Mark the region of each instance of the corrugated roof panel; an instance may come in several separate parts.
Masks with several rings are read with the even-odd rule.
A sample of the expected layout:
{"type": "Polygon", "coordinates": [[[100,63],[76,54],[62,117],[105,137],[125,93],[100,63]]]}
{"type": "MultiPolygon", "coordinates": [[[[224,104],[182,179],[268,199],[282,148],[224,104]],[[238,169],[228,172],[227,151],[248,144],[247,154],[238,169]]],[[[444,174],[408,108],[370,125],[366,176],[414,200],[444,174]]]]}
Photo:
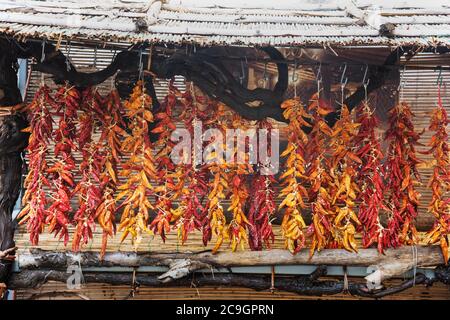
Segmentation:
{"type": "Polygon", "coordinates": [[[301,36],[305,37],[322,36],[330,37],[335,36],[378,36],[378,31],[368,27],[361,27],[353,25],[342,25],[306,24],[274,23],[232,23],[210,22],[200,22],[196,21],[192,22],[171,20],[162,22],[157,25],[149,26],[148,30],[152,33],[165,34],[200,35],[219,36],[259,37],[292,36],[301,36]]]}
{"type": "MultiPolygon", "coordinates": [[[[417,55],[407,62],[405,69],[400,73],[403,75],[404,87],[400,94],[403,98],[410,106],[415,116],[414,121],[415,129],[419,132],[423,129],[428,129],[431,113],[431,111],[437,106],[438,88],[436,83],[439,72],[434,70],[418,70],[408,69],[408,66],[421,66],[436,67],[450,64],[450,54],[443,54],[423,53],[417,55]]],[[[433,216],[427,212],[427,207],[431,200],[431,190],[427,186],[428,181],[432,173],[432,169],[419,169],[422,177],[422,185],[416,187],[421,194],[418,221],[421,225],[425,224],[430,225],[434,220],[433,216]]],[[[450,92],[449,88],[450,80],[450,70],[443,70],[441,74],[443,78],[444,86],[441,91],[443,105],[450,114],[450,92]]],[[[433,132],[426,130],[419,141],[426,145],[431,138],[433,132]]],[[[420,159],[426,160],[430,160],[432,155],[418,155],[420,159]]],[[[418,147],[419,150],[425,150],[429,147],[418,147]]],[[[401,62],[406,62],[403,58],[401,62]]]]}
{"type": "Polygon", "coordinates": [[[218,15],[210,13],[192,13],[178,12],[166,10],[162,10],[159,15],[159,19],[164,20],[177,20],[191,22],[195,21],[202,22],[214,22],[237,23],[283,23],[306,24],[321,24],[346,25],[354,23],[359,19],[342,16],[336,17],[301,15],[295,15],[289,16],[277,14],[244,14],[237,12],[234,14],[229,14],[227,13],[218,15]]]}

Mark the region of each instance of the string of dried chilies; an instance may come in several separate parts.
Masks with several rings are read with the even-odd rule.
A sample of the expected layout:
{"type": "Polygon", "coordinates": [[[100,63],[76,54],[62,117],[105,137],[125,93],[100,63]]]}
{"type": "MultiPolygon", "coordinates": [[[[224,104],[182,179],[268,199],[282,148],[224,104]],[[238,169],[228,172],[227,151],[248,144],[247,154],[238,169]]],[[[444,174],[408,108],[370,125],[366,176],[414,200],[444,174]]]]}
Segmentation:
{"type": "Polygon", "coordinates": [[[100,182],[102,190],[101,200],[96,210],[96,219],[103,231],[102,238],[102,246],[101,253],[103,257],[106,250],[108,238],[114,236],[116,232],[116,225],[115,216],[117,209],[117,205],[114,196],[117,191],[118,183],[119,171],[118,167],[121,162],[122,151],[121,150],[121,138],[126,136],[125,127],[125,123],[122,116],[123,112],[123,107],[118,92],[114,90],[107,96],[104,105],[105,109],[101,115],[101,133],[98,147],[103,149],[104,156],[101,162],[100,182]]]}
{"type": "MultiPolygon", "coordinates": [[[[225,233],[231,244],[231,250],[236,251],[239,245],[243,251],[248,241],[248,230],[250,223],[247,217],[246,203],[249,197],[249,193],[247,183],[247,178],[249,174],[253,173],[253,169],[249,163],[248,158],[249,154],[245,151],[245,159],[240,159],[239,154],[239,150],[243,150],[247,151],[245,140],[238,139],[236,140],[231,142],[227,141],[227,147],[231,153],[231,162],[229,166],[228,179],[229,190],[231,194],[230,199],[231,203],[228,209],[232,214],[231,220],[225,229],[225,233]]],[[[235,129],[245,130],[250,124],[240,116],[234,113],[232,120],[231,127],[235,129]]]]}
{"type": "MultiPolygon", "coordinates": [[[[195,230],[199,230],[203,232],[203,242],[206,244],[208,236],[206,231],[203,227],[207,225],[208,205],[205,201],[207,198],[208,192],[209,172],[207,167],[203,162],[203,155],[200,147],[204,144],[200,140],[198,144],[195,140],[190,149],[191,161],[183,166],[184,171],[183,176],[185,185],[183,189],[181,202],[178,210],[180,217],[176,223],[180,240],[183,244],[187,239],[189,234],[195,230]]],[[[204,122],[209,118],[205,108],[200,107],[206,106],[207,100],[205,97],[197,95],[192,84],[191,88],[184,93],[182,97],[183,111],[182,119],[191,137],[195,137],[195,131],[203,131],[204,122]]]]}
{"type": "Polygon", "coordinates": [[[385,166],[385,171],[389,172],[389,176],[386,187],[388,191],[388,206],[389,212],[387,226],[383,231],[382,242],[382,248],[397,247],[403,244],[409,245],[418,243],[418,234],[414,225],[414,221],[418,214],[419,194],[415,188],[419,183],[420,178],[417,166],[420,162],[416,154],[415,146],[419,144],[420,133],[415,132],[412,120],[413,114],[408,106],[405,102],[401,102],[389,112],[389,128],[385,134],[385,138],[389,143],[387,159],[385,166]]]}
{"type": "Polygon", "coordinates": [[[89,89],[82,93],[82,103],[80,107],[82,114],[79,119],[79,128],[76,134],[76,140],[78,143],[78,148],[83,156],[79,168],[81,175],[81,179],[73,191],[73,194],[78,196],[78,208],[74,214],[73,220],[76,226],[72,243],[72,247],[74,251],[78,251],[82,240],[86,245],[93,237],[93,232],[95,225],[96,212],[98,207],[102,200],[103,188],[101,180],[101,174],[104,155],[103,151],[100,147],[100,143],[93,140],[94,124],[96,120],[96,111],[102,109],[98,106],[102,104],[101,98],[96,90],[89,89]]]}
{"type": "Polygon", "coordinates": [[[361,224],[355,212],[355,201],[360,190],[354,178],[356,176],[355,163],[360,164],[361,160],[354,154],[353,147],[357,129],[360,125],[352,121],[352,115],[346,106],[342,105],[340,118],[336,123],[331,136],[331,140],[330,175],[333,181],[329,186],[329,195],[332,199],[331,204],[332,209],[329,213],[332,223],[331,231],[333,239],[327,246],[333,248],[344,248],[349,251],[357,251],[356,241],[355,240],[356,226],[361,224]]]}
{"type": "MultiPolygon", "coordinates": [[[[131,234],[132,241],[137,247],[141,241],[143,232],[150,233],[148,222],[150,215],[149,210],[155,209],[155,206],[150,202],[149,197],[153,192],[154,187],[151,182],[157,179],[155,164],[149,133],[149,122],[153,122],[153,115],[151,111],[152,102],[150,97],[145,91],[144,82],[138,81],[129,99],[124,105],[129,123],[128,128],[131,132],[122,142],[121,149],[124,153],[129,155],[129,159],[122,165],[121,177],[126,177],[126,182],[119,186],[120,193],[116,198],[116,202],[124,198],[122,205],[123,209],[119,227],[119,231],[123,231],[121,241],[131,234]]],[[[157,225],[158,230],[165,230],[169,231],[169,224],[163,222],[157,225]]]]}
{"type": "Polygon", "coordinates": [[[184,182],[184,178],[182,170],[177,170],[173,162],[170,158],[171,152],[174,144],[170,139],[171,133],[177,128],[173,121],[173,112],[178,102],[178,96],[182,95],[174,86],[172,80],[169,84],[169,91],[160,107],[159,112],[154,116],[157,122],[155,127],[151,132],[159,136],[154,145],[157,150],[155,155],[156,177],[159,181],[163,182],[154,188],[155,198],[155,206],[158,210],[156,215],[149,227],[165,241],[168,232],[170,232],[170,223],[175,221],[179,218],[180,214],[179,210],[173,210],[173,202],[179,198],[182,194],[184,182]]]}
{"type": "Polygon", "coordinates": [[[46,224],[48,225],[48,231],[63,239],[65,245],[69,242],[69,232],[68,227],[70,222],[71,200],[75,186],[74,173],[76,166],[73,152],[77,149],[76,142],[76,123],[78,116],[77,112],[80,108],[81,102],[81,94],[76,88],[67,86],[60,87],[55,96],[55,100],[57,104],[55,115],[59,117],[59,127],[54,133],[55,148],[50,162],[51,164],[47,171],[52,182],[50,197],[53,201],[47,210],[46,224]]]}
{"type": "MultiPolygon", "coordinates": [[[[226,218],[224,212],[224,202],[229,185],[228,180],[229,180],[227,171],[229,166],[227,164],[220,151],[226,150],[226,145],[224,141],[215,141],[216,145],[216,150],[210,150],[211,163],[207,164],[211,176],[210,189],[208,196],[208,221],[209,225],[205,228],[204,239],[210,241],[214,235],[216,239],[215,244],[212,250],[213,253],[217,252],[222,245],[224,240],[226,237],[226,218]]],[[[217,104],[216,107],[215,122],[217,130],[223,135],[225,131],[226,125],[223,120],[226,107],[221,104],[217,104]]]]}
{"type": "Polygon", "coordinates": [[[30,121],[30,127],[24,130],[30,132],[29,143],[27,148],[28,154],[28,173],[24,183],[26,190],[23,196],[22,202],[24,206],[18,216],[21,224],[27,223],[27,231],[30,236],[30,241],[32,245],[37,245],[39,241],[39,234],[44,231],[45,224],[47,213],[47,205],[46,188],[52,188],[47,173],[48,167],[48,163],[46,158],[49,152],[49,144],[52,138],[53,124],[51,110],[56,107],[56,103],[50,93],[50,89],[46,86],[42,86],[36,93],[32,102],[29,106],[30,121]]]}
{"type": "Polygon", "coordinates": [[[307,235],[311,237],[310,254],[312,256],[316,250],[319,251],[327,247],[332,239],[331,228],[333,222],[329,219],[332,215],[331,210],[331,198],[327,190],[332,180],[329,169],[330,165],[327,152],[326,144],[328,144],[332,135],[332,131],[322,117],[331,112],[331,108],[321,99],[318,92],[311,97],[308,111],[312,113],[313,123],[306,148],[306,158],[307,166],[306,175],[310,186],[308,189],[308,196],[311,203],[311,223],[307,230],[307,235]]]}
{"type": "Polygon", "coordinates": [[[280,209],[285,208],[283,219],[281,225],[286,248],[293,253],[299,252],[305,245],[305,235],[303,230],[306,226],[301,213],[305,207],[304,200],[309,194],[302,182],[306,181],[305,170],[305,159],[304,161],[305,146],[308,141],[307,135],[303,132],[303,127],[310,127],[310,124],[304,119],[310,119],[309,115],[305,110],[299,99],[291,99],[284,102],[281,107],[284,109],[283,116],[289,121],[288,132],[288,146],[280,157],[287,157],[284,172],[280,177],[283,188],[280,193],[280,197],[283,199],[279,207],[280,209]]]}
{"type": "Polygon", "coordinates": [[[443,106],[439,87],[438,89],[438,105],[432,112],[429,130],[434,133],[429,143],[430,149],[425,153],[434,155],[434,159],[432,163],[433,173],[428,184],[432,191],[432,197],[427,210],[434,216],[435,221],[431,230],[426,234],[425,243],[430,244],[440,243],[445,264],[447,264],[449,259],[448,249],[449,247],[448,236],[450,233],[450,198],[448,194],[450,191],[450,154],[449,135],[447,129],[449,121],[446,111],[443,106]]]}
{"type": "Polygon", "coordinates": [[[358,229],[362,232],[362,245],[367,248],[376,242],[379,253],[383,253],[384,248],[382,239],[384,226],[381,224],[380,215],[381,209],[388,210],[384,204],[385,186],[384,180],[385,176],[382,160],[384,156],[381,149],[381,143],[376,131],[379,124],[379,120],[367,101],[364,101],[357,112],[360,116],[358,120],[360,124],[359,131],[355,138],[355,146],[358,146],[354,154],[362,160],[357,169],[357,179],[358,183],[361,187],[361,191],[359,195],[360,204],[358,217],[361,223],[358,229]]]}
{"type": "MultiPolygon", "coordinates": [[[[249,227],[249,245],[252,250],[262,250],[264,245],[269,249],[275,238],[272,225],[272,221],[275,217],[276,210],[274,185],[276,181],[273,173],[270,171],[274,169],[272,163],[265,163],[258,157],[257,169],[251,179],[251,187],[250,197],[251,201],[248,215],[249,227]]],[[[262,131],[266,133],[266,137],[271,136],[272,124],[267,121],[260,121],[258,125],[259,133],[258,140],[261,136],[262,131]]],[[[260,139],[258,144],[260,148],[266,147],[269,158],[271,149],[270,141],[265,147],[260,139]]]]}

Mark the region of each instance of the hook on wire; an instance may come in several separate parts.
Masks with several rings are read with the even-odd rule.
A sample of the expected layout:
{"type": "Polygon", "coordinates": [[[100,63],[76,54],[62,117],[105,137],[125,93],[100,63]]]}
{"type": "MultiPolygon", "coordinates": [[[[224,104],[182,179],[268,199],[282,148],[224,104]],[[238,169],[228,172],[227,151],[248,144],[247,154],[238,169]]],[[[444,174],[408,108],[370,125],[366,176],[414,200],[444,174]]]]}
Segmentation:
{"type": "Polygon", "coordinates": [[[442,69],[443,68],[439,67],[439,72],[436,83],[438,86],[442,86],[443,82],[442,69]]]}
{"type": "Polygon", "coordinates": [[[340,81],[341,87],[341,106],[345,105],[344,104],[344,89],[348,82],[348,77],[345,77],[347,68],[347,64],[345,61],[343,65],[343,70],[340,81]]]}
{"type": "Polygon", "coordinates": [[[322,67],[322,63],[320,62],[317,72],[316,77],[316,81],[322,81],[322,75],[321,71],[322,67]]]}
{"type": "Polygon", "coordinates": [[[143,50],[144,49],[140,48],[139,55],[139,80],[143,80],[143,50]]]}
{"type": "Polygon", "coordinates": [[[70,72],[71,70],[70,58],[71,48],[71,43],[69,40],[66,44],[67,52],[66,59],[65,57],[66,68],[67,72],[70,72]]]}
{"type": "Polygon", "coordinates": [[[321,61],[318,67],[316,77],[315,75],[317,86],[317,94],[320,95],[320,85],[323,79],[322,76],[322,70],[321,72],[322,66],[322,64],[321,61]]]}
{"type": "Polygon", "coordinates": [[[45,60],[45,52],[46,40],[45,38],[42,42],[42,49],[40,63],[43,63],[45,60]]]}
{"type": "Polygon", "coordinates": [[[263,77],[266,82],[268,79],[267,70],[268,64],[267,60],[265,63],[263,77]]]}
{"type": "Polygon", "coordinates": [[[368,85],[370,81],[370,78],[367,77],[368,73],[368,64],[366,64],[365,67],[364,75],[363,77],[362,84],[364,85],[368,85]]]}
{"type": "Polygon", "coordinates": [[[400,78],[399,82],[398,91],[400,91],[400,101],[404,100],[403,99],[404,90],[402,89],[405,87],[406,81],[405,79],[406,65],[403,65],[403,70],[401,71],[400,78]]]}
{"type": "Polygon", "coordinates": [[[368,97],[367,88],[369,84],[370,80],[371,79],[367,77],[368,73],[368,64],[366,64],[365,69],[364,75],[363,77],[362,84],[364,88],[365,94],[365,101],[367,101],[368,97]]]}
{"type": "Polygon", "coordinates": [[[298,81],[299,79],[299,77],[297,73],[297,62],[295,59],[294,64],[294,68],[292,74],[292,82],[294,83],[298,81]]]}
{"type": "Polygon", "coordinates": [[[240,74],[239,79],[242,86],[245,78],[245,67],[248,63],[247,57],[245,56],[245,65],[244,67],[244,62],[242,59],[241,62],[241,76],[240,74]]]}
{"type": "Polygon", "coordinates": [[[264,88],[266,87],[268,79],[269,79],[267,72],[267,70],[268,62],[266,61],[264,66],[264,70],[262,79],[259,81],[260,85],[264,86],[264,88]]]}
{"type": "Polygon", "coordinates": [[[345,77],[347,68],[347,62],[344,62],[343,66],[343,70],[340,81],[341,85],[345,87],[347,85],[348,81],[348,77],[345,77]]]}
{"type": "Polygon", "coordinates": [[[441,108],[443,107],[442,102],[441,89],[443,82],[444,78],[442,75],[442,68],[440,65],[439,70],[439,72],[436,83],[437,85],[437,91],[438,99],[437,103],[441,108]]]}
{"type": "Polygon", "coordinates": [[[405,77],[404,77],[406,69],[406,65],[403,65],[403,66],[400,76],[399,85],[398,87],[399,89],[404,88],[404,87],[406,83],[405,77]]]}

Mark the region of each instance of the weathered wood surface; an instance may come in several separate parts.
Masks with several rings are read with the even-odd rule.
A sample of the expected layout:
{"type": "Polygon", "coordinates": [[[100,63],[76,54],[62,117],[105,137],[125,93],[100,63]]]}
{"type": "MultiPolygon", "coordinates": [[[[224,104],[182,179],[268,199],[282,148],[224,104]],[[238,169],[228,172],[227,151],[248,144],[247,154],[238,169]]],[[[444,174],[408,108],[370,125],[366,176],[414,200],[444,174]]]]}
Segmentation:
{"type": "MultiPolygon", "coordinates": [[[[302,251],[294,256],[287,250],[280,249],[257,251],[222,252],[213,255],[210,251],[194,253],[120,252],[111,252],[106,254],[102,261],[99,252],[85,252],[75,253],[70,251],[62,252],[56,252],[33,249],[26,250],[20,253],[17,259],[20,269],[47,268],[63,268],[75,262],[83,267],[103,266],[107,267],[116,266],[132,267],[165,265],[169,262],[176,260],[188,259],[210,265],[224,267],[245,266],[280,265],[332,265],[355,266],[367,266],[390,262],[400,263],[405,262],[413,264],[414,253],[412,247],[403,247],[396,249],[386,250],[385,255],[381,254],[375,249],[362,249],[357,253],[353,253],[340,249],[326,249],[318,252],[310,259],[308,251],[302,251]]],[[[417,248],[417,266],[425,267],[438,265],[442,263],[442,256],[439,246],[433,246],[427,247],[421,246],[417,248]]]]}
{"type": "Polygon", "coordinates": [[[373,266],[376,271],[365,279],[376,283],[380,283],[387,279],[400,276],[414,267],[430,267],[442,264],[442,254],[438,245],[429,247],[406,247],[388,250],[382,255],[375,249],[361,249],[357,254],[342,250],[327,249],[317,253],[311,258],[306,250],[294,255],[285,250],[278,249],[262,251],[223,252],[214,255],[210,251],[194,253],[151,253],[119,252],[107,253],[102,261],[100,258],[100,254],[96,252],[51,252],[38,249],[32,249],[21,252],[18,256],[18,262],[20,270],[41,269],[65,269],[68,265],[76,264],[82,267],[110,267],[115,266],[128,267],[151,266],[168,266],[170,270],[159,276],[159,280],[167,282],[185,277],[197,270],[214,267],[260,266],[267,265],[331,265],[354,266],[373,266]]]}

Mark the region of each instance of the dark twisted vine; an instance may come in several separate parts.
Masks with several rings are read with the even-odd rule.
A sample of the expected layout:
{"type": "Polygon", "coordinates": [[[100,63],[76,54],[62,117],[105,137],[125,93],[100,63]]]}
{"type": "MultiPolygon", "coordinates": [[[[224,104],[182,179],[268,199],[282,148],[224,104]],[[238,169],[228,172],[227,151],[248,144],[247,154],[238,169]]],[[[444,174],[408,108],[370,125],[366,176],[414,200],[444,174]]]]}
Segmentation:
{"type": "MultiPolygon", "coordinates": [[[[378,299],[402,292],[411,288],[416,285],[422,284],[427,286],[432,285],[433,281],[423,274],[417,274],[414,279],[409,279],[397,285],[383,288],[379,290],[371,291],[362,283],[349,283],[347,288],[342,280],[318,280],[326,275],[326,267],[320,266],[309,275],[295,276],[276,276],[274,284],[276,290],[290,292],[300,295],[313,296],[326,296],[340,294],[347,294],[359,297],[378,299]]],[[[142,287],[201,287],[209,286],[218,287],[243,287],[259,291],[271,290],[271,275],[247,275],[230,273],[226,274],[194,273],[184,278],[165,283],[158,279],[159,274],[145,273],[138,273],[134,280],[137,286],[142,287]]],[[[8,286],[14,289],[29,288],[38,288],[50,281],[66,282],[71,275],[64,271],[52,270],[24,270],[19,273],[13,274],[9,281],[8,286]]],[[[132,273],[109,272],[85,272],[82,277],[86,283],[104,283],[112,285],[126,285],[132,283],[133,279],[132,273]]],[[[441,278],[434,281],[442,281],[441,278]]]]}

